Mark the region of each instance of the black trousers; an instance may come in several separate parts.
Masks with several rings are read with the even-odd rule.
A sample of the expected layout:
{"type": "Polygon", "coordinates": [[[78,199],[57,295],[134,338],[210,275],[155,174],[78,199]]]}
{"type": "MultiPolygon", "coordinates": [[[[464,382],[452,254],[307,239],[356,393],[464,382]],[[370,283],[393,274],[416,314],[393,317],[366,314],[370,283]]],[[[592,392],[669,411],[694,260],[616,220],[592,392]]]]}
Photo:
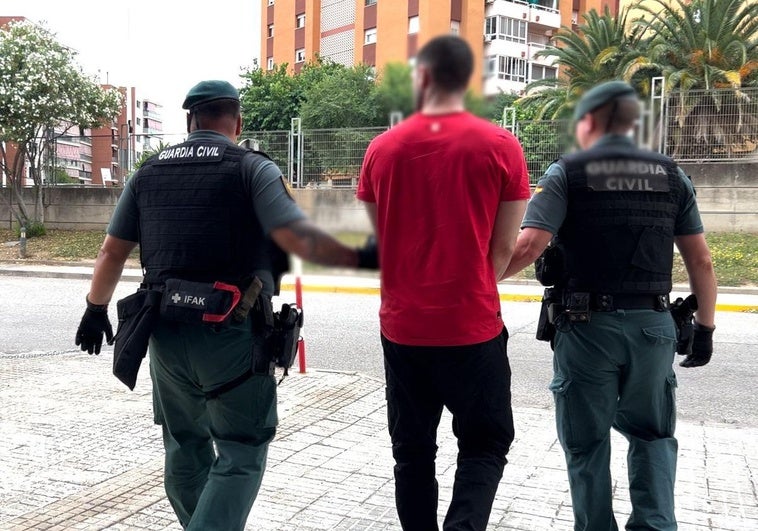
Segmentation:
{"type": "Polygon", "coordinates": [[[452,499],[443,524],[443,531],[485,530],[496,492],[506,461],[506,456],[514,437],[510,387],[511,373],[507,355],[508,331],[504,328],[502,334],[485,343],[454,347],[424,347],[399,345],[382,337],[386,375],[388,424],[395,464],[396,505],[401,526],[405,531],[437,531],[438,486],[435,469],[437,431],[443,408],[447,407],[453,417],[453,431],[458,441],[458,455],[452,499]]]}

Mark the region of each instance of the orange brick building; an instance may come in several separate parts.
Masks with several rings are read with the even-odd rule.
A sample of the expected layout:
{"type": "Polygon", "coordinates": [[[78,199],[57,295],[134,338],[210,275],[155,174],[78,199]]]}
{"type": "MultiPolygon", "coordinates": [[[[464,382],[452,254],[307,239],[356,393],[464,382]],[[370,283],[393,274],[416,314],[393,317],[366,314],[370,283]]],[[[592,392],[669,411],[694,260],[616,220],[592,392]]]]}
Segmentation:
{"type": "Polygon", "coordinates": [[[534,54],[547,45],[553,32],[562,26],[570,27],[580,21],[581,15],[593,8],[601,12],[607,4],[614,15],[618,10],[619,0],[261,0],[261,52],[263,68],[269,70],[286,63],[291,72],[298,72],[305,63],[320,56],[348,66],[363,63],[380,69],[390,62],[412,62],[419,47],[436,35],[448,33],[458,34],[470,44],[476,56],[483,59],[476,64],[471,88],[480,93],[495,94],[502,90],[520,92],[528,82],[558,75],[551,58],[535,58],[534,54]]]}

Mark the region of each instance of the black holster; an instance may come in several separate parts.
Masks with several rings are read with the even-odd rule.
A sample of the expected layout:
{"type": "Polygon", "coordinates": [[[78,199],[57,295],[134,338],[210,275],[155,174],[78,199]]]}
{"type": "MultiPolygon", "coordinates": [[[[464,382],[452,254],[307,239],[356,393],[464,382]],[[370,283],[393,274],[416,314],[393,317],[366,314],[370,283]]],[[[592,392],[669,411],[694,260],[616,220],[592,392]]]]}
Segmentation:
{"type": "Polygon", "coordinates": [[[118,301],[117,306],[118,325],[114,341],[113,374],[132,391],[135,386],[138,373],[141,363],[147,352],[149,340],[160,313],[160,306],[163,293],[157,290],[142,289],[118,301]]]}
{"type": "Polygon", "coordinates": [[[303,314],[302,309],[295,304],[283,304],[281,310],[274,313],[274,326],[271,334],[268,339],[268,345],[272,354],[272,358],[276,366],[284,369],[286,374],[287,370],[293,365],[300,339],[300,332],[303,325],[303,314]]]}
{"type": "Polygon", "coordinates": [[[552,347],[556,332],[555,323],[555,319],[561,310],[562,298],[562,290],[559,288],[546,288],[543,293],[540,313],[537,324],[536,339],[550,342],[552,347]]]}

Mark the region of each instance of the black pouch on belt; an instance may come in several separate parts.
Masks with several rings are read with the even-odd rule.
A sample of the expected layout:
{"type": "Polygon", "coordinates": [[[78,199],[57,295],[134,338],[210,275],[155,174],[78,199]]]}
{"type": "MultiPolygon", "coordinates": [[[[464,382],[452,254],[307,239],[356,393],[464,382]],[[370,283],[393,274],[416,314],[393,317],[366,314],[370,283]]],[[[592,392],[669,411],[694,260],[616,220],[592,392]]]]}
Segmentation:
{"type": "Polygon", "coordinates": [[[153,290],[142,289],[117,302],[118,327],[114,340],[113,374],[132,391],[136,384],[136,380],[141,362],[147,353],[149,339],[159,315],[162,292],[153,290]]]}
{"type": "Polygon", "coordinates": [[[167,279],[165,285],[160,310],[161,317],[171,321],[198,324],[222,325],[228,323],[233,310],[240,300],[241,294],[237,286],[221,282],[207,283],[195,282],[177,279],[167,279]]]}

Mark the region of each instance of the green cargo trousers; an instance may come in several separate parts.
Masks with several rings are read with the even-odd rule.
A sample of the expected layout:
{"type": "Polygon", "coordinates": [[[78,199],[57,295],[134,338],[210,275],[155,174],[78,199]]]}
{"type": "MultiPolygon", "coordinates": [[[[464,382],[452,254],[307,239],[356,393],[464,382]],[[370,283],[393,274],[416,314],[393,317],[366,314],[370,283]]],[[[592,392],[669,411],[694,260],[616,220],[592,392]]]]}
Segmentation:
{"type": "Polygon", "coordinates": [[[677,525],[674,513],[674,487],[678,444],[674,437],[676,377],[672,367],[675,348],[675,327],[669,312],[649,310],[618,310],[613,312],[593,312],[589,323],[569,325],[561,323],[555,340],[554,361],[554,378],[550,386],[555,398],[557,433],[566,458],[576,531],[612,531],[618,529],[612,507],[612,482],[610,472],[610,427],[617,429],[629,442],[627,460],[632,512],[626,525],[626,530],[676,530],[677,525]]]}
{"type": "Polygon", "coordinates": [[[165,454],[164,486],[169,500],[183,528],[188,530],[217,531],[243,530],[261,483],[269,444],[274,437],[277,423],[275,377],[271,374],[255,374],[244,383],[208,401],[204,394],[246,372],[252,365],[253,359],[263,355],[263,340],[253,334],[249,318],[246,322],[221,328],[160,321],[150,340],[150,368],[153,385],[153,398],[156,423],[162,425],[165,454]]]}

